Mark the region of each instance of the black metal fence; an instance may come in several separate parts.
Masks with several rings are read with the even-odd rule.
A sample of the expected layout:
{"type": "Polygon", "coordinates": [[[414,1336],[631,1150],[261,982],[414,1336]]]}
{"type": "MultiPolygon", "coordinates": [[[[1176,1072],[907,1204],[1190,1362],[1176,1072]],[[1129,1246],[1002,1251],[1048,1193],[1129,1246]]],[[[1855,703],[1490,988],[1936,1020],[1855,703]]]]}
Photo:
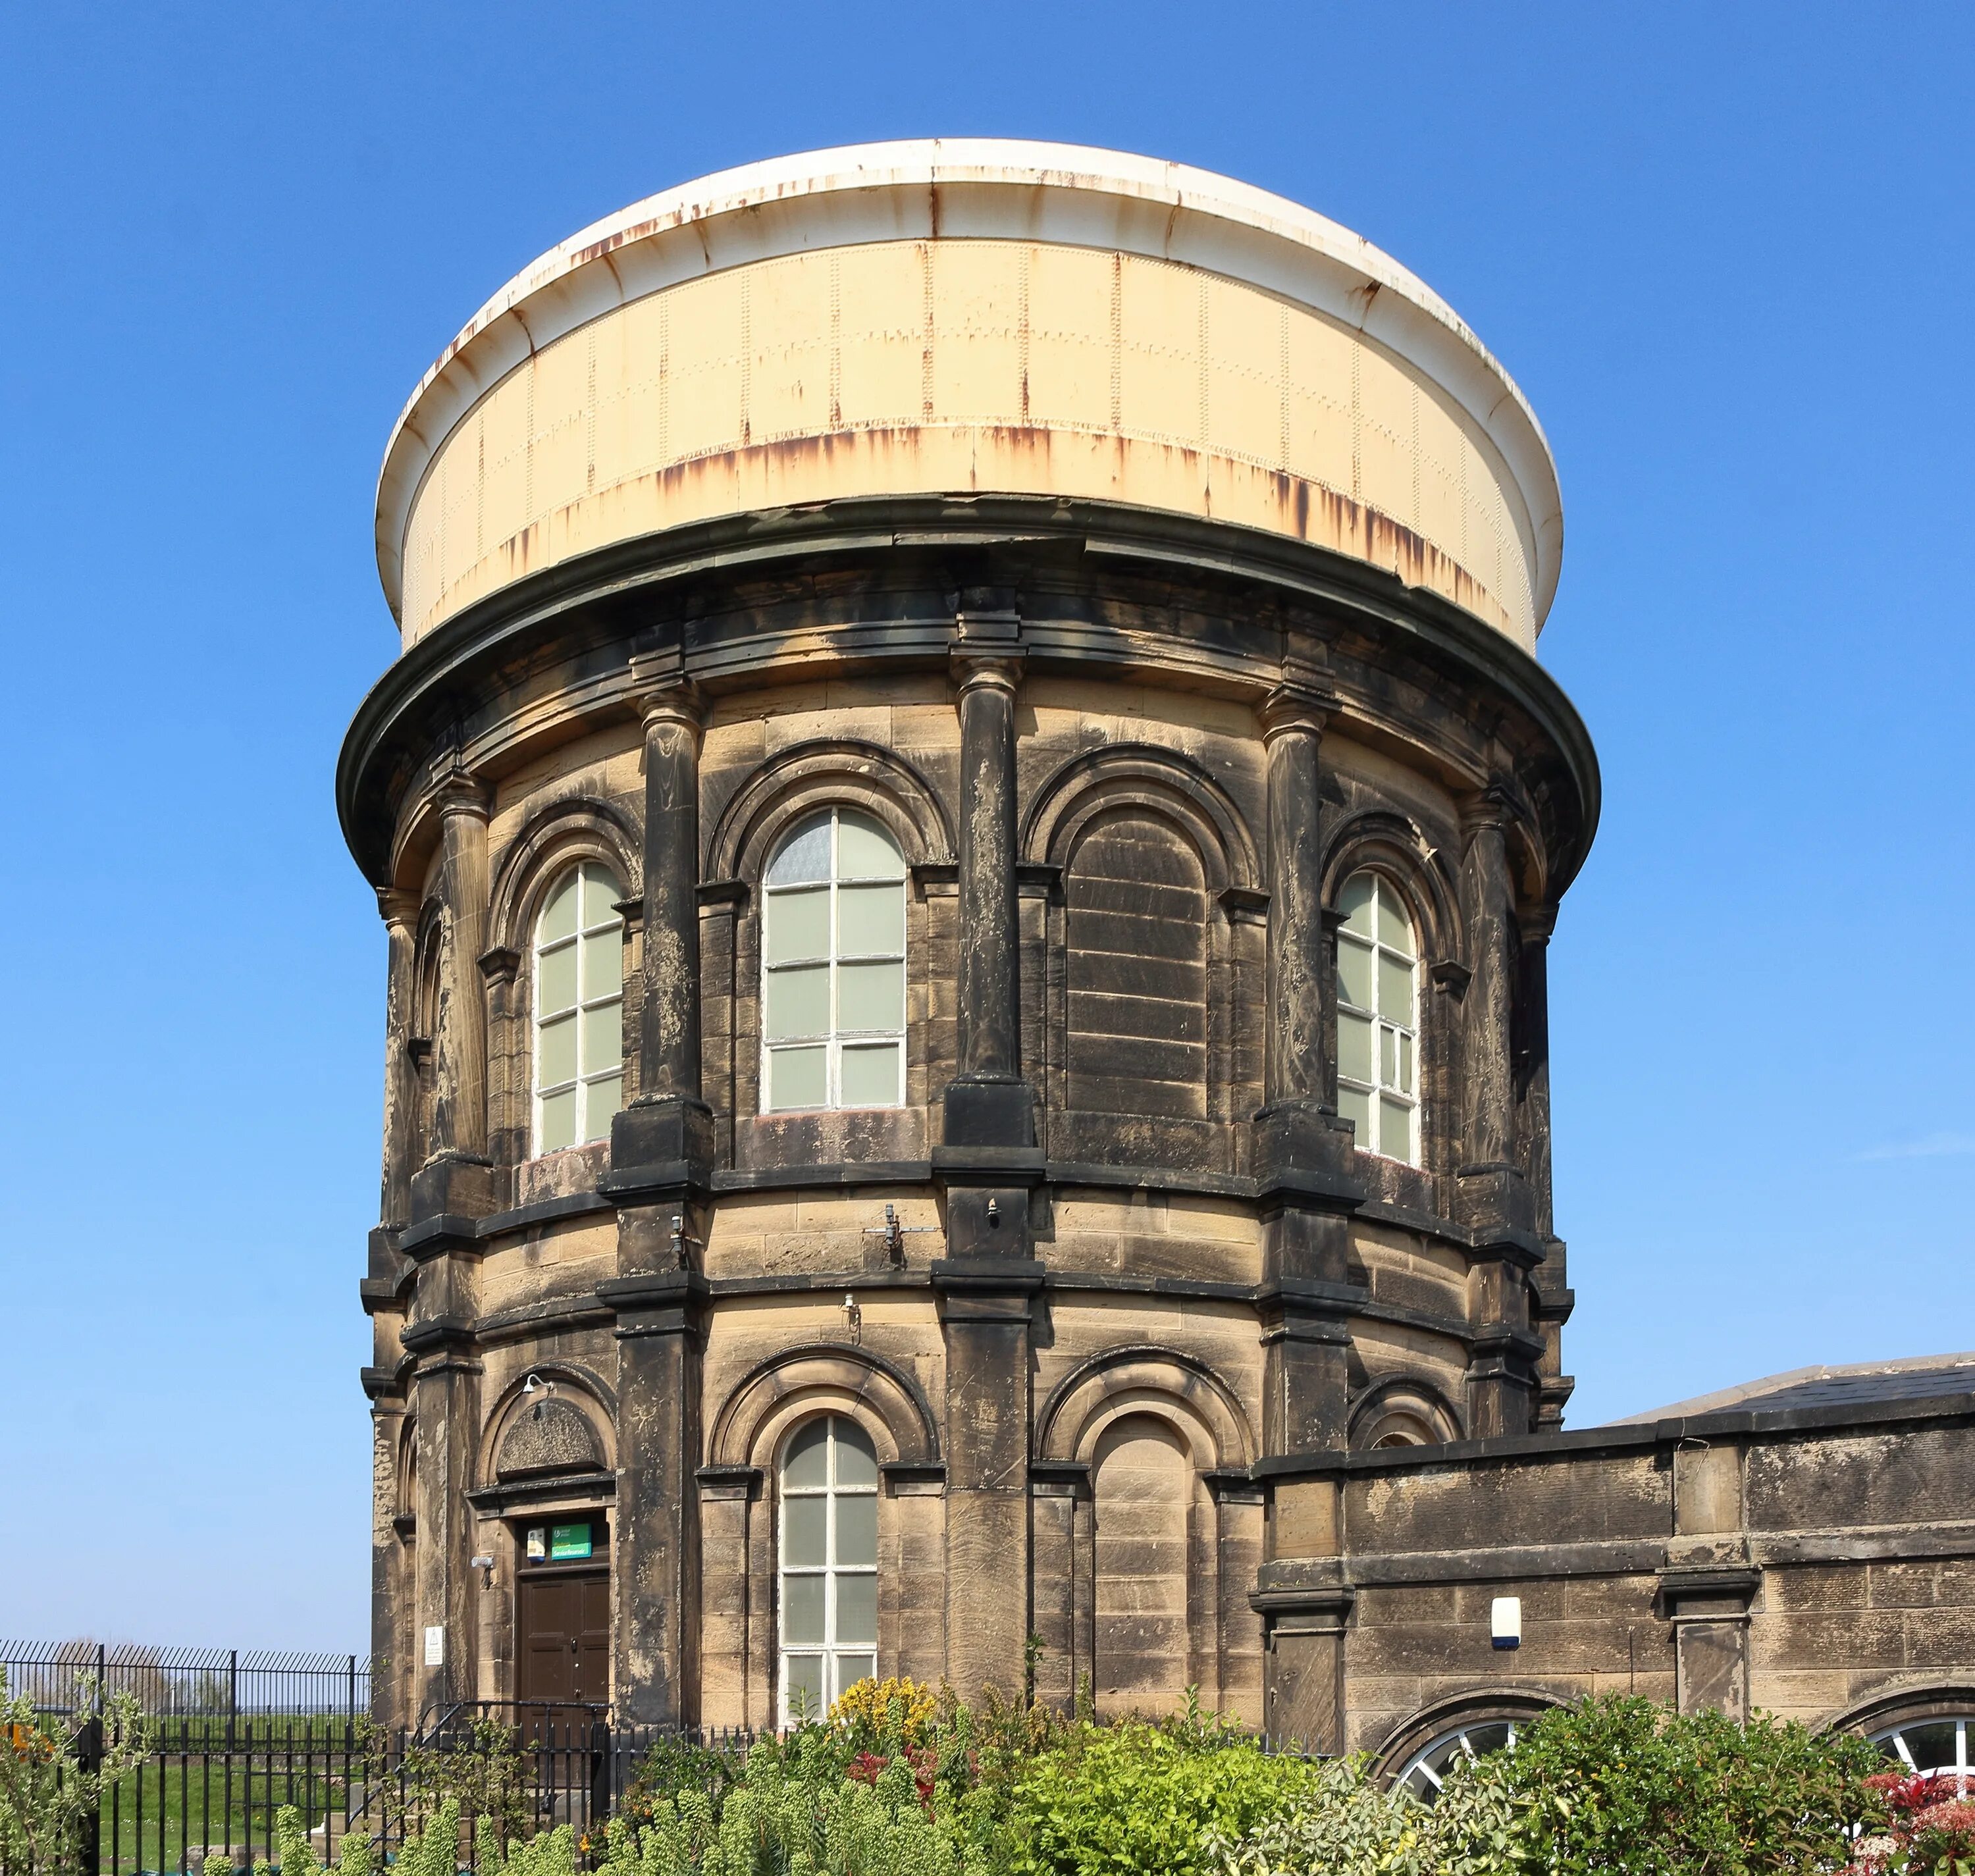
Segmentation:
{"type": "Polygon", "coordinates": [[[91,1680],[107,1695],[132,1694],[147,1713],[159,1717],[237,1717],[256,1715],[361,1717],[370,1710],[370,1661],[359,1656],[216,1649],[169,1648],[83,1641],[54,1644],[0,1640],[0,1663],[12,1692],[26,1694],[44,1711],[67,1712],[74,1704],[78,1679],[91,1680]]]}
{"type": "MultiPolygon", "coordinates": [[[[738,1758],[755,1736],[744,1731],[681,1733],[659,1727],[613,1725],[602,1709],[483,1704],[455,1708],[421,1732],[383,1732],[360,1720],[335,1716],[178,1717],[156,1722],[150,1752],[133,1769],[104,1786],[94,1843],[85,1841],[81,1867],[100,1876],[200,1876],[212,1858],[244,1871],[261,1858],[274,1861],[278,1813],[292,1805],[317,1860],[329,1865],[352,1832],[370,1840],[383,1861],[393,1857],[467,1766],[458,1855],[462,1870],[474,1868],[473,1816],[491,1811],[523,1835],[567,1823],[580,1835],[619,1811],[647,1753],[663,1738],[731,1749],[738,1758]],[[490,1736],[475,1723],[486,1722],[513,1745],[506,1754],[476,1753],[490,1736]]],[[[83,1767],[90,1770],[97,1740],[89,1716],[75,1716],[83,1767]]]]}

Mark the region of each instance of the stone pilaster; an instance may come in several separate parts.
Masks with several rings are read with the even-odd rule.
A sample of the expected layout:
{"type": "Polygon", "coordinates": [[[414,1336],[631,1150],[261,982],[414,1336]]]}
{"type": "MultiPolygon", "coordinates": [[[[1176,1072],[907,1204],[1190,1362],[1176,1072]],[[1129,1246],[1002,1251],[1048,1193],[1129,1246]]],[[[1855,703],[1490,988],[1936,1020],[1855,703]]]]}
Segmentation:
{"type": "Polygon", "coordinates": [[[1030,1089],[1021,1076],[1016,832],[1015,708],[1023,656],[1020,620],[1010,612],[961,612],[951,644],[961,743],[958,868],[958,1074],[944,1094],[944,1136],[933,1161],[945,1199],[948,1255],[932,1268],[946,1349],[948,1664],[949,1677],[965,1698],[991,1685],[1011,1700],[1022,1694],[1026,1640],[1030,1630],[1031,1319],[1043,1275],[1033,1253],[1028,1196],[1043,1175],[1030,1089]]]}
{"type": "Polygon", "coordinates": [[[643,1723],[680,1726],[697,1722],[700,1567],[696,1469],[701,1460],[700,1365],[708,1288],[699,1267],[711,1175],[711,1115],[702,1098],[699,931],[699,755],[704,718],[697,688],[676,668],[654,675],[641,702],[646,802],[642,859],[644,892],[638,1097],[613,1120],[607,1190],[618,1202],[618,1273],[596,1293],[616,1316],[619,1457],[613,1524],[613,1700],[623,1717],[643,1723]]]}
{"type": "Polygon", "coordinates": [[[414,1221],[478,1217],[494,1208],[494,1179],[487,1150],[487,1028],[485,996],[478,963],[485,946],[488,904],[487,830],[489,803],[485,790],[462,772],[450,777],[439,790],[442,851],[439,886],[444,925],[435,1030],[435,1078],[431,1138],[426,1161],[412,1179],[409,1211],[414,1221]]]}
{"type": "Polygon", "coordinates": [[[1349,1277],[1349,1218],[1362,1198],[1352,1173],[1352,1130],[1336,1116],[1329,1033],[1334,1019],[1334,939],[1321,905],[1324,836],[1320,789],[1322,733],[1337,701],[1306,674],[1291,669],[1260,709],[1267,758],[1269,903],[1265,1004],[1265,1106],[1257,1116],[1256,1161],[1263,1229],[1263,1279],[1257,1299],[1264,1351],[1264,1451],[1273,1456],[1341,1447],[1347,1435],[1350,1313],[1363,1296],[1349,1277]]]}
{"type": "Polygon", "coordinates": [[[419,1719],[458,1700],[478,1697],[479,1580],[469,1567],[478,1526],[465,1494],[474,1483],[473,1467],[479,1428],[481,1365],[471,1338],[477,1302],[471,1260],[441,1249],[420,1263],[413,1317],[404,1335],[404,1346],[417,1362],[409,1395],[416,1426],[414,1661],[411,1679],[419,1719]],[[435,1631],[439,1661],[428,1659],[435,1631]]]}
{"type": "Polygon", "coordinates": [[[380,1221],[386,1227],[402,1226],[409,1217],[410,1182],[415,1168],[417,1090],[409,1045],[415,997],[416,926],[419,904],[416,893],[398,889],[380,889],[376,897],[387,939],[386,1030],[383,1092],[383,1148],[380,1210],[380,1221]]]}
{"type": "Polygon", "coordinates": [[[1459,892],[1470,971],[1461,1003],[1461,1106],[1457,1180],[1461,1217],[1477,1235],[1469,1277],[1470,1362],[1467,1378],[1469,1434],[1475,1437],[1526,1433],[1534,1425],[1539,1404],[1536,1365],[1543,1348],[1530,1317],[1528,1273],[1542,1259],[1530,1186],[1516,1158],[1513,1040],[1518,938],[1507,843],[1508,815],[1502,790],[1492,787],[1464,804],[1459,892]]]}
{"type": "Polygon", "coordinates": [[[1270,1480],[1264,1558],[1248,1601],[1265,1627],[1263,1728],[1272,1739],[1325,1755],[1344,1750],[1345,1640],[1356,1595],[1345,1568],[1341,1486],[1337,1477],[1320,1475],[1270,1480]]]}
{"type": "Polygon", "coordinates": [[[1535,1270],[1534,1329],[1543,1345],[1538,1362],[1538,1428],[1559,1428],[1575,1382],[1563,1372],[1562,1330],[1575,1305],[1567,1276],[1566,1244],[1554,1234],[1547,958],[1558,909],[1553,904],[1536,904],[1518,908],[1520,969],[1516,1014],[1518,1154],[1530,1185],[1535,1233],[1543,1251],[1543,1261],[1535,1270]]]}
{"type": "Polygon", "coordinates": [[[615,1187],[703,1186],[711,1152],[711,1115],[702,1098],[699,918],[699,754],[704,720],[698,693],[691,680],[677,675],[648,691],[642,704],[646,801],[642,856],[644,900],[638,1096],[613,1121],[611,1177],[615,1187]]]}
{"type": "Polygon", "coordinates": [[[1750,1712],[1750,1637],[1751,1608],[1761,1589],[1762,1572],[1752,1561],[1745,1523],[1742,1451],[1735,1444],[1694,1442],[1677,1446],[1673,1454],[1674,1535],[1658,1575],[1661,1610],[1673,1626],[1676,1665],[1676,1706],[1683,1714],[1714,1708],[1740,1723],[1750,1712]]]}

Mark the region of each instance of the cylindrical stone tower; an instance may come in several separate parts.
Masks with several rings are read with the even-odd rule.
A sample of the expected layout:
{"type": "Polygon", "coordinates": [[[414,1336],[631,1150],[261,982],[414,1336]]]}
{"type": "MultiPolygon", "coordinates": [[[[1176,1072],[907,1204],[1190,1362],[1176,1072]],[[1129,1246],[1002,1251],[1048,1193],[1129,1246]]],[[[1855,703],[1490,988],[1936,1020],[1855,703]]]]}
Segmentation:
{"type": "Polygon", "coordinates": [[[1165,1707],[1185,1689],[1254,1723],[1289,1718],[1265,1669],[1342,1619],[1325,1586],[1268,1567],[1313,1548],[1270,1459],[1554,1427],[1569,1390],[1556,1349],[1570,1299],[1550,1216],[1543,947],[1595,822],[1598,777],[1585,730],[1533,653],[1558,576],[1561,513],[1546,443],[1515,385],[1447,305],[1376,248],[1293,204],[1209,174],[1107,152],[1018,143],[949,141],[827,151],[705,178],[588,228],[501,289],[429,370],[392,432],[377,496],[378,560],[403,644],[351,727],[337,776],[342,823],[389,931],[383,1206],[363,1295],[375,1325],[375,1642],[387,1717],[465,1697],[608,1704],[627,1719],[771,1726],[875,1671],[1068,1701],[1086,1676],[1101,1710],[1165,1707]]]}

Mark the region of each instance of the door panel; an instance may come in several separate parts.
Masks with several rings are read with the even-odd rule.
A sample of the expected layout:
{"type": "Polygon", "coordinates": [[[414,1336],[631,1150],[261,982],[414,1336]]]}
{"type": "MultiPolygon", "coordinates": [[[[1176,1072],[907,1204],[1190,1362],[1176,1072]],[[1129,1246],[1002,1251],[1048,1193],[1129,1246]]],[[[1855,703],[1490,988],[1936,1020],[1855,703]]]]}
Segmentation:
{"type": "Polygon", "coordinates": [[[610,1620],[608,1572],[600,1572],[523,1579],[519,1586],[517,1698],[524,1704],[606,1704],[609,1697],[610,1620]]]}

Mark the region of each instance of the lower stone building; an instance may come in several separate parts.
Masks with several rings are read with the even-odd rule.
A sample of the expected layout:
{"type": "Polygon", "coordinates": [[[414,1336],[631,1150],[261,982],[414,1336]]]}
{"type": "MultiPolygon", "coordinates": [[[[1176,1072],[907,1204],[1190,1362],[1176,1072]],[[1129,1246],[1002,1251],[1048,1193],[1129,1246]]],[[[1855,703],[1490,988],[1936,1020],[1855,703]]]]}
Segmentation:
{"type": "Polygon", "coordinates": [[[1585,728],[1534,654],[1559,570],[1561,514],[1548,446],[1508,375],[1424,284],[1346,230],[1224,178],[1103,152],[977,141],[833,151],[708,178],[587,228],[508,284],[433,365],[393,432],[378,491],[378,559],[403,640],[345,741],[338,808],[389,934],[384,1182],[363,1296],[373,1322],[375,1685],[383,1717],[409,1722],[462,1700],[576,1703],[650,1723],[774,1727],[873,1671],[1125,1710],[1201,1701],[1319,1746],[1374,1749],[1409,1777],[1549,1700],[1604,1687],[1895,1728],[1964,1750],[1971,1509],[1963,1373],[1955,1364],[1790,1383],[1624,1428],[1566,1431],[1566,1253],[1552,1221],[1546,947],[1596,825],[1599,776],[1585,728]]]}

